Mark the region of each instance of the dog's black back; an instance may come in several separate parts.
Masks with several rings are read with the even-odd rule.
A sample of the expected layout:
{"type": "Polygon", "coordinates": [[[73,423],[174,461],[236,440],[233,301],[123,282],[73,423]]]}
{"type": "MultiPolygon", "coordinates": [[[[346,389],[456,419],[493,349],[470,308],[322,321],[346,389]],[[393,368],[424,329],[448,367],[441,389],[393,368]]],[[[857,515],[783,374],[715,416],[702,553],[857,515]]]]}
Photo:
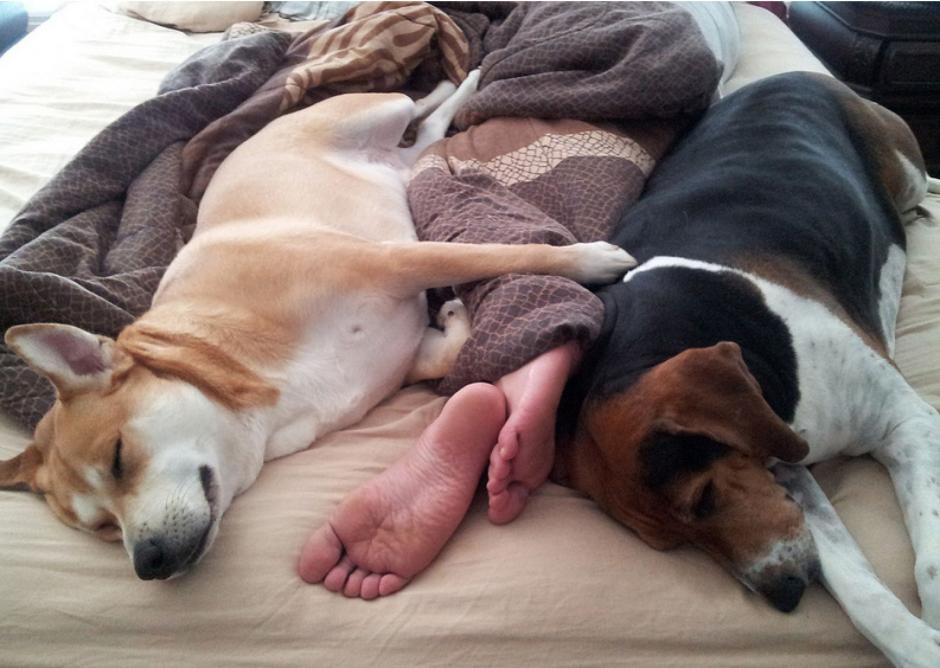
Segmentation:
{"type": "MultiPolygon", "coordinates": [[[[883,339],[879,308],[879,275],[892,243],[904,248],[904,229],[883,185],[876,179],[865,139],[856,134],[837,91],[813,74],[787,73],[752,84],[714,105],[659,164],[640,200],[626,211],[612,239],[642,262],[657,256],[672,256],[746,269],[770,260],[793,268],[827,292],[860,328],[883,339]]],[[[588,392],[601,396],[623,390],[647,369],[688,348],[710,346],[722,341],[737,341],[770,406],[787,422],[792,419],[798,397],[795,354],[784,322],[767,308],[753,284],[736,273],[672,268],[638,273],[629,282],[616,284],[600,291],[607,311],[602,335],[573,387],[576,401],[588,392]]]]}

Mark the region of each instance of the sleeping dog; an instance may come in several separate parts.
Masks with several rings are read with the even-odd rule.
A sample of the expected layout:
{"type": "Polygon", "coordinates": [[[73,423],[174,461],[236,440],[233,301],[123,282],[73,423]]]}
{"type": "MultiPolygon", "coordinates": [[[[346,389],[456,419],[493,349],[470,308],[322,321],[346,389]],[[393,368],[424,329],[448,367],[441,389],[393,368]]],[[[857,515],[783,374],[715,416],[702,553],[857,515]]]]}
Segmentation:
{"type": "Polygon", "coordinates": [[[586,494],[658,550],[690,542],[708,552],[748,587],[765,595],[778,609],[795,608],[806,586],[818,574],[858,627],[897,664],[940,666],[940,515],[940,415],[910,388],[891,360],[905,258],[904,220],[924,197],[928,182],[915,139],[901,119],[825,76],[791,72],[753,84],[715,105],[657,168],[641,200],[626,212],[614,240],[634,253],[641,264],[617,284],[600,291],[607,311],[601,338],[568,392],[578,420],[560,449],[557,476],[586,494]],[[916,578],[926,623],[912,616],[879,582],[806,469],[778,463],[810,464],[838,455],[870,453],[890,470],[917,555],[916,578]],[[777,481],[767,468],[777,462],[777,481]]]}
{"type": "Polygon", "coordinates": [[[148,311],[113,340],[64,325],[42,324],[15,326],[5,334],[8,345],[56,386],[58,400],[37,426],[33,443],[15,459],[0,464],[0,486],[26,488],[42,494],[56,515],[69,525],[124,544],[140,579],[165,579],[194,565],[210,546],[231,499],[254,482],[264,461],[301,450],[323,435],[353,423],[405,381],[443,376],[466,335],[465,321],[441,330],[429,328],[424,290],[516,272],[559,274],[582,282],[610,282],[635,264],[627,252],[604,242],[563,247],[417,243],[404,191],[409,168],[421,151],[444,134],[460,104],[474,92],[478,73],[472,73],[458,90],[446,82],[418,103],[401,94],[344,94],[276,120],[240,146],[221,164],[201,202],[195,235],[169,266],[148,311]],[[430,112],[411,147],[398,149],[407,125],[430,112]]]}

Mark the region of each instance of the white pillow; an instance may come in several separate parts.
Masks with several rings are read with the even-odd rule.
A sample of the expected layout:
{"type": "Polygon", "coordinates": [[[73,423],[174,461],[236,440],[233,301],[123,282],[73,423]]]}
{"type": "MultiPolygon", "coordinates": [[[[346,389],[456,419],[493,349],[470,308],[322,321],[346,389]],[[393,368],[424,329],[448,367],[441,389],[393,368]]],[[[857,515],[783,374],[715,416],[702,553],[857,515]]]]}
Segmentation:
{"type": "Polygon", "coordinates": [[[738,22],[730,2],[694,2],[680,1],[675,3],[686,11],[690,13],[698,25],[709,47],[715,55],[722,69],[718,92],[722,95],[723,87],[731,77],[737,65],[740,56],[741,40],[738,22]]]}
{"type": "Polygon", "coordinates": [[[222,32],[234,23],[256,21],[262,13],[263,2],[259,1],[193,1],[189,2],[175,1],[162,2],[151,1],[114,0],[107,4],[112,11],[154,23],[191,32],[222,32]]]}
{"type": "Polygon", "coordinates": [[[779,18],[768,10],[756,6],[735,2],[733,6],[742,34],[741,51],[737,66],[730,81],[723,86],[722,97],[752,82],[777,74],[790,71],[808,71],[829,74],[826,68],[779,18]]]}

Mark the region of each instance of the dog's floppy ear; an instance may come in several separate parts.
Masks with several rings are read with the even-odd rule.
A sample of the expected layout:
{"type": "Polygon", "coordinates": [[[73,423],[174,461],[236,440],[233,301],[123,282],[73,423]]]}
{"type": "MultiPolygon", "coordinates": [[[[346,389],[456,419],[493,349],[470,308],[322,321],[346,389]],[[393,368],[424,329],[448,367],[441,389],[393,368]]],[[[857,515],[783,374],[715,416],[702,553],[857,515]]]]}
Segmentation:
{"type": "Polygon", "coordinates": [[[43,477],[41,473],[44,459],[42,453],[35,445],[31,444],[22,452],[12,459],[0,462],[0,489],[26,490],[40,493],[44,491],[43,477]]]}
{"type": "Polygon", "coordinates": [[[801,461],[809,452],[808,444],[777,416],[764,399],[759,384],[747,368],[738,345],[732,342],[721,342],[709,348],[690,349],[670,360],[672,381],[677,390],[672,396],[667,410],[662,413],[656,422],[655,429],[674,434],[700,434],[750,455],[775,458],[791,463],[801,461]]]}
{"type": "Polygon", "coordinates": [[[110,384],[115,371],[126,366],[126,356],[118,350],[113,339],[92,334],[74,326],[58,324],[31,324],[11,327],[5,334],[5,344],[38,372],[45,376],[56,386],[60,399],[64,400],[79,393],[107,388],[110,384]]]}

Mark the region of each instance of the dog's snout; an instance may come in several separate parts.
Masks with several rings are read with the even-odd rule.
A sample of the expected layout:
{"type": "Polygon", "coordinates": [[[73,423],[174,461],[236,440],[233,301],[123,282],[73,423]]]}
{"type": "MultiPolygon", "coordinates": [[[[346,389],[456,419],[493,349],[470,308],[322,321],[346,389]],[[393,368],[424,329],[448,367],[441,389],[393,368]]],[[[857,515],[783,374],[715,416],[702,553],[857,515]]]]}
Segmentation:
{"type": "Polygon", "coordinates": [[[761,592],[775,608],[783,612],[790,612],[795,609],[801,599],[807,584],[803,578],[792,574],[787,574],[774,579],[763,586],[761,592]]]}
{"type": "Polygon", "coordinates": [[[201,465],[194,472],[198,478],[189,480],[189,484],[178,488],[174,496],[167,498],[161,497],[138,510],[138,514],[147,518],[136,531],[132,530],[129,534],[132,544],[130,552],[136,574],[143,580],[162,580],[174,577],[187,571],[200,560],[211,541],[213,529],[216,525],[219,483],[215,471],[209,465],[201,465]]]}
{"type": "Polygon", "coordinates": [[[176,571],[176,561],[171,558],[163,542],[156,539],[148,539],[137,544],[134,550],[134,567],[138,577],[144,580],[159,579],[166,579],[176,571]]]}
{"type": "Polygon", "coordinates": [[[821,570],[819,556],[811,533],[805,529],[794,537],[784,541],[774,543],[762,558],[751,564],[747,572],[741,578],[747,586],[763,595],[778,611],[790,612],[797,607],[808,585],[819,578],[821,570]]]}

